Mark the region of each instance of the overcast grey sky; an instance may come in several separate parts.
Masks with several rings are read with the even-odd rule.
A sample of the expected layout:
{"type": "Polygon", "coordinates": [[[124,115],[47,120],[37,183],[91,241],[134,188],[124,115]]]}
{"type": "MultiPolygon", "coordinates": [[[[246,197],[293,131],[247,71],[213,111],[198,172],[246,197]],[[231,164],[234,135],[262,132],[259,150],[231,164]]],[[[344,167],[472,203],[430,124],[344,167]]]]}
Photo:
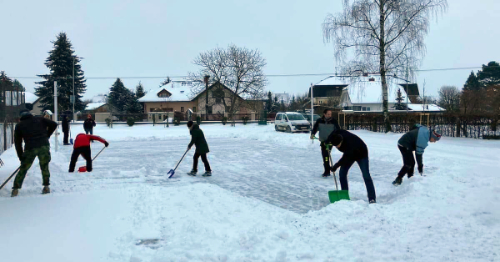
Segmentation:
{"type": "MultiPolygon", "coordinates": [[[[48,0],[40,1],[8,1],[0,0],[2,33],[0,44],[0,69],[14,77],[31,77],[49,72],[43,64],[59,32],[66,32],[73,45],[77,55],[83,57],[82,66],[86,77],[181,76],[198,69],[192,62],[199,53],[217,47],[225,47],[230,43],[260,50],[267,61],[266,74],[328,73],[336,71],[332,45],[323,43],[321,24],[327,14],[341,12],[342,0],[315,0],[311,1],[275,0],[260,0],[166,1],[125,1],[121,0],[91,1],[48,0]]],[[[500,0],[448,0],[449,10],[433,23],[426,38],[427,52],[420,69],[467,67],[478,67],[491,61],[500,61],[500,28],[498,24],[500,0]]],[[[447,85],[462,87],[471,70],[422,72],[416,78],[421,88],[425,79],[427,94],[436,95],[440,86],[447,85]]],[[[305,93],[310,85],[319,81],[325,76],[303,77],[271,77],[266,89],[274,92],[305,93]]],[[[88,79],[86,98],[108,91],[114,79],[88,79]]],[[[140,80],[146,89],[157,88],[162,79],[124,79],[127,88],[134,88],[140,80]]],[[[36,79],[19,79],[29,91],[33,91],[36,79]]]]}

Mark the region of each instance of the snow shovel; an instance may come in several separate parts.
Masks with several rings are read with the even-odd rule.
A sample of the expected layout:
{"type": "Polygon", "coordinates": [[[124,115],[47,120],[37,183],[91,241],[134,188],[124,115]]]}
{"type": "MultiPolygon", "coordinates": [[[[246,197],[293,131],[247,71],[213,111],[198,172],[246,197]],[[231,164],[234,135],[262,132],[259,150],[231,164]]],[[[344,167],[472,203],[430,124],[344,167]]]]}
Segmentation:
{"type": "Polygon", "coordinates": [[[9,181],[20,169],[20,167],[18,167],[6,181],[0,186],[0,191],[9,181]]]}
{"type": "MultiPolygon", "coordinates": [[[[87,170],[86,166],[81,166],[80,168],[79,166],[78,172],[87,172],[87,170]]],[[[99,155],[106,147],[104,147],[104,148],[100,150],[100,152],[92,159],[92,163],[99,155]]]]}
{"type": "MultiPolygon", "coordinates": [[[[342,200],[350,200],[349,195],[349,191],[347,190],[338,190],[338,185],[335,172],[333,174],[334,181],[335,179],[336,190],[329,191],[328,194],[330,202],[333,203],[342,200]]],[[[327,151],[329,152],[329,156],[330,166],[334,166],[332,165],[331,156],[331,151],[327,151]]]]}
{"type": "Polygon", "coordinates": [[[71,134],[71,130],[70,133],[70,144],[73,145],[73,141],[74,142],[71,134]]]}
{"type": "Polygon", "coordinates": [[[174,176],[175,172],[175,171],[179,165],[182,161],[185,156],[190,149],[191,148],[188,148],[178,163],[175,168],[170,170],[170,171],[166,174],[170,176],[167,178],[172,178],[174,176]]]}

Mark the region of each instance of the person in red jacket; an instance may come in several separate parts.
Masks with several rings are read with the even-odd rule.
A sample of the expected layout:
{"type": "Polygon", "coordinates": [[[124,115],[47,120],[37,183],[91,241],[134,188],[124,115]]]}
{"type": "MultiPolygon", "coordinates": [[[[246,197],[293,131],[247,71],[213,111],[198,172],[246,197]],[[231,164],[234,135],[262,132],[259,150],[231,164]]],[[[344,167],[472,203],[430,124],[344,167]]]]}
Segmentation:
{"type": "Polygon", "coordinates": [[[74,149],[72,154],[69,168],[69,172],[74,172],[75,166],[78,158],[81,154],[87,162],[86,167],[88,172],[92,172],[92,159],[91,154],[90,141],[97,140],[104,144],[107,148],[109,144],[106,140],[98,136],[90,135],[80,133],[76,138],[74,144],[74,149]]]}

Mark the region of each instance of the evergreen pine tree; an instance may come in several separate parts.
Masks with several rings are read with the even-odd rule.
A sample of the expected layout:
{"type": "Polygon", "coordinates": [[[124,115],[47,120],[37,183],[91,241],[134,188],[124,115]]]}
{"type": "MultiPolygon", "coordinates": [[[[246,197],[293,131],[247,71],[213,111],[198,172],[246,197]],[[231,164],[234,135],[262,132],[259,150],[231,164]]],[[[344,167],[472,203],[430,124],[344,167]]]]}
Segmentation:
{"type": "Polygon", "coordinates": [[[58,89],[58,103],[60,111],[72,110],[73,105],[70,101],[70,96],[73,95],[73,67],[74,69],[74,87],[76,94],[75,107],[75,111],[82,110],[84,109],[85,105],[81,99],[86,90],[86,81],[84,78],[84,74],[80,64],[80,58],[76,56],[71,44],[66,34],[62,32],[57,37],[56,41],[54,43],[54,49],[49,52],[49,56],[44,64],[49,68],[50,72],[48,75],[38,75],[45,80],[37,83],[41,86],[35,88],[35,93],[40,99],[43,111],[47,109],[53,110],[54,104],[54,81],[57,81],[58,89]]]}
{"type": "Polygon", "coordinates": [[[139,99],[145,96],[146,92],[145,94],[143,86],[141,82],[140,81],[138,85],[137,85],[135,94],[137,98],[138,99],[139,99]]]}
{"type": "Polygon", "coordinates": [[[481,85],[478,79],[474,73],[472,71],[466,82],[463,89],[466,91],[476,91],[480,90],[481,86],[481,85]]]}
{"type": "Polygon", "coordinates": [[[271,112],[272,110],[273,103],[272,98],[272,94],[269,90],[268,94],[267,109],[268,112],[271,112]]]}
{"type": "Polygon", "coordinates": [[[403,102],[405,98],[402,94],[401,91],[401,89],[398,89],[397,93],[396,102],[397,102],[395,106],[395,109],[398,110],[405,110],[406,108],[404,104],[403,103],[403,102]]]}
{"type": "Polygon", "coordinates": [[[125,112],[134,114],[143,112],[143,107],[138,100],[138,97],[132,92],[130,92],[127,98],[127,103],[125,108],[125,112]]]}
{"type": "Polygon", "coordinates": [[[110,107],[111,107],[113,111],[120,112],[126,112],[127,107],[130,102],[131,91],[126,88],[120,78],[117,78],[117,79],[114,83],[110,89],[110,92],[108,96],[107,102],[110,107]]]}
{"type": "Polygon", "coordinates": [[[482,87],[487,87],[491,86],[498,85],[500,84],[500,64],[494,61],[488,63],[488,65],[484,65],[482,66],[482,70],[478,72],[477,77],[478,80],[482,87]]]}

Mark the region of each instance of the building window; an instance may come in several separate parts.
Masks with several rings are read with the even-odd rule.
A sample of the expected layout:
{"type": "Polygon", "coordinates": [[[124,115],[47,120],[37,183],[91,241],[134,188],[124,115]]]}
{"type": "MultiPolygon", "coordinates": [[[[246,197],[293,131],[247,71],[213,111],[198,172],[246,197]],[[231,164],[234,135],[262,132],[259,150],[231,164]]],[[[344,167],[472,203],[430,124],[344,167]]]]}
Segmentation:
{"type": "Polygon", "coordinates": [[[216,99],[216,103],[218,104],[222,103],[222,98],[218,97],[216,99]]]}
{"type": "Polygon", "coordinates": [[[362,107],[362,111],[368,111],[366,110],[367,108],[366,107],[362,107]]]}
{"type": "Polygon", "coordinates": [[[150,108],[150,112],[154,112],[156,109],[157,108],[150,108]]]}
{"type": "Polygon", "coordinates": [[[212,106],[208,106],[207,109],[208,107],[208,114],[212,114],[212,106]]]}
{"type": "Polygon", "coordinates": [[[361,106],[353,106],[353,110],[356,111],[361,111],[361,106]]]}
{"type": "Polygon", "coordinates": [[[184,112],[184,107],[181,107],[181,112],[184,112]]]}
{"type": "Polygon", "coordinates": [[[370,107],[366,107],[367,110],[365,111],[370,111],[370,107]]]}
{"type": "Polygon", "coordinates": [[[230,106],[227,106],[226,104],[225,108],[225,112],[230,112],[230,106]]]}
{"type": "Polygon", "coordinates": [[[319,104],[322,104],[324,102],[321,100],[320,99],[319,104]]]}
{"type": "Polygon", "coordinates": [[[196,107],[193,107],[193,112],[197,112],[196,109],[196,107]]]}

